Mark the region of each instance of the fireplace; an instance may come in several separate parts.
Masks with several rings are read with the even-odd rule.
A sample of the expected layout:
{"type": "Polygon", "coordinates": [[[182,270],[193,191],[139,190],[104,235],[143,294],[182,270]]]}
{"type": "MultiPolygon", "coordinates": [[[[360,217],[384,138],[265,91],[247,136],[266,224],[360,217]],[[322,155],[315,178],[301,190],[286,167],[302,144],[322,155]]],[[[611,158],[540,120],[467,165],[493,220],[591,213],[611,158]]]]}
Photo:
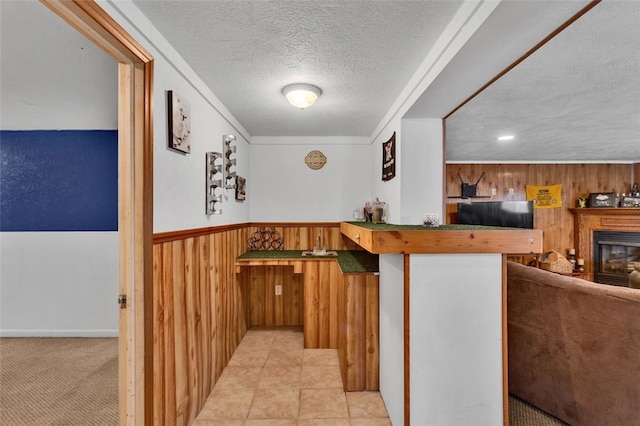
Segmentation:
{"type": "Polygon", "coordinates": [[[629,274],[633,269],[633,262],[640,262],[640,232],[612,231],[593,231],[593,277],[595,282],[612,285],[629,286],[629,274]]]}

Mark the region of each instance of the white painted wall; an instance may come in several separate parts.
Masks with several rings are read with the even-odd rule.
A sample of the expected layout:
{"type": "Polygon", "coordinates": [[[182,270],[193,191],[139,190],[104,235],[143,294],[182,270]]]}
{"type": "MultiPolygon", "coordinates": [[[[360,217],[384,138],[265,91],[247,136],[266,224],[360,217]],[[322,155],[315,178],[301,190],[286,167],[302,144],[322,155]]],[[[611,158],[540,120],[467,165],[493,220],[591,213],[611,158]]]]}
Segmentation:
{"type": "Polygon", "coordinates": [[[502,424],[502,258],[500,254],[445,254],[441,255],[410,255],[410,319],[411,425],[486,426],[502,424]]]}
{"type": "Polygon", "coordinates": [[[444,220],[443,204],[444,150],[442,135],[442,119],[402,119],[402,134],[403,138],[401,148],[403,154],[401,190],[402,215],[399,223],[406,224],[421,224],[424,213],[438,213],[443,224],[444,220]]]}
{"type": "Polygon", "coordinates": [[[396,425],[402,425],[404,420],[404,255],[379,255],[379,262],[380,275],[379,279],[380,301],[379,322],[380,346],[380,390],[392,423],[396,425]]]}
{"type": "Polygon", "coordinates": [[[371,200],[371,146],[366,138],[333,137],[297,138],[300,144],[292,144],[291,138],[254,137],[250,149],[250,159],[251,179],[248,183],[248,197],[251,207],[250,218],[251,222],[296,222],[315,222],[353,220],[353,209],[362,207],[366,201],[371,200]],[[305,158],[311,150],[321,151],[327,158],[327,162],[320,170],[313,170],[305,164],[305,158]]]}
{"type": "Polygon", "coordinates": [[[118,235],[112,232],[6,232],[0,234],[0,323],[2,336],[78,336],[89,337],[118,335],[118,309],[117,305],[118,287],[118,235]]]}
{"type": "MultiPolygon", "coordinates": [[[[0,336],[118,336],[118,232],[2,232],[0,236],[0,336]]],[[[40,4],[35,3],[46,13],[51,15],[51,29],[34,28],[28,40],[22,40],[20,46],[4,41],[1,50],[10,57],[30,62],[21,76],[2,75],[2,86],[20,84],[22,95],[38,90],[47,92],[49,101],[32,103],[1,97],[2,130],[113,130],[117,124],[117,65],[107,54],[98,49],[86,49],[86,58],[113,70],[113,78],[108,81],[95,82],[95,77],[78,67],[71,67],[68,76],[79,90],[70,96],[58,96],[61,85],[56,81],[50,81],[47,66],[33,66],[34,58],[24,54],[30,43],[49,43],[45,31],[55,28],[75,34],[75,30],[40,4]],[[106,98],[95,96],[97,85],[114,88],[114,97],[106,98]],[[50,87],[44,87],[40,84],[29,85],[29,81],[37,82],[48,81],[50,87]]],[[[49,46],[47,57],[38,57],[36,61],[64,61],[76,55],[69,52],[69,46],[49,46]]]]}

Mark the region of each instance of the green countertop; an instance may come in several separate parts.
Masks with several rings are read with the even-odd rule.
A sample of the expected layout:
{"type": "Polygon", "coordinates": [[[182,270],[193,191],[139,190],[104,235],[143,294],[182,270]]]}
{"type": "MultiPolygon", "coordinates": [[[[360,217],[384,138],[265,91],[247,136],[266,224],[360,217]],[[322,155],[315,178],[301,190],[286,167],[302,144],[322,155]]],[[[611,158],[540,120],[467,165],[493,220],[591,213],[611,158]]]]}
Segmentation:
{"type": "Polygon", "coordinates": [[[461,225],[457,224],[449,225],[441,225],[437,227],[429,227],[421,225],[403,225],[383,223],[362,222],[350,221],[345,223],[347,223],[367,229],[377,231],[408,231],[419,230],[424,231],[441,230],[456,230],[460,231],[471,230],[500,230],[504,231],[506,229],[520,229],[518,228],[510,228],[493,226],[473,225],[461,225]]]}
{"type": "Polygon", "coordinates": [[[378,255],[370,253],[364,250],[336,250],[338,256],[302,256],[303,250],[256,250],[254,251],[248,251],[236,258],[240,260],[247,259],[303,259],[307,260],[318,259],[336,259],[343,273],[370,273],[379,271],[378,255]]]}

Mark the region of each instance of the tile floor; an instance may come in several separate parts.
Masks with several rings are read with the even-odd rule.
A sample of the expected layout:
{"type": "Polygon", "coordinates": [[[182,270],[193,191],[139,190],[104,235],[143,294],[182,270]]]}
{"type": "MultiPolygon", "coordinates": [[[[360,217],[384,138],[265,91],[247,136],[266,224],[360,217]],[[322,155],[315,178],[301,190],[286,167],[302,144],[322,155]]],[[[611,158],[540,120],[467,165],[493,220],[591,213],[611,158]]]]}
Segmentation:
{"type": "Polygon", "coordinates": [[[268,426],[290,425],[309,426],[331,425],[336,426],[374,426],[391,425],[386,408],[379,392],[344,392],[339,368],[337,351],[332,349],[303,349],[303,334],[301,328],[284,328],[255,328],[249,330],[238,347],[193,424],[197,426],[257,425],[268,426]]]}

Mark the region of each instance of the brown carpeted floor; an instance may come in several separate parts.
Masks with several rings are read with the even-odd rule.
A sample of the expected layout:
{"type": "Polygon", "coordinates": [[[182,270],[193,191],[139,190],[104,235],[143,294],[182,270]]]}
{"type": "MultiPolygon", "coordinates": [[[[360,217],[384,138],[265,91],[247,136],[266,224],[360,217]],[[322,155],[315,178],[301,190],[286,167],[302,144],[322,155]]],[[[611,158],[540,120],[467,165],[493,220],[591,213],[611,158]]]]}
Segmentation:
{"type": "MultiPolygon", "coordinates": [[[[83,426],[113,426],[118,424],[118,346],[116,338],[1,338],[0,343],[0,426],[46,426],[50,425],[83,426]]],[[[564,426],[565,423],[512,396],[509,400],[510,426],[564,426]]]]}
{"type": "Polygon", "coordinates": [[[118,424],[118,347],[117,338],[1,338],[0,343],[0,424],[4,426],[28,425],[33,426],[59,425],[88,426],[112,426],[118,424]]]}

